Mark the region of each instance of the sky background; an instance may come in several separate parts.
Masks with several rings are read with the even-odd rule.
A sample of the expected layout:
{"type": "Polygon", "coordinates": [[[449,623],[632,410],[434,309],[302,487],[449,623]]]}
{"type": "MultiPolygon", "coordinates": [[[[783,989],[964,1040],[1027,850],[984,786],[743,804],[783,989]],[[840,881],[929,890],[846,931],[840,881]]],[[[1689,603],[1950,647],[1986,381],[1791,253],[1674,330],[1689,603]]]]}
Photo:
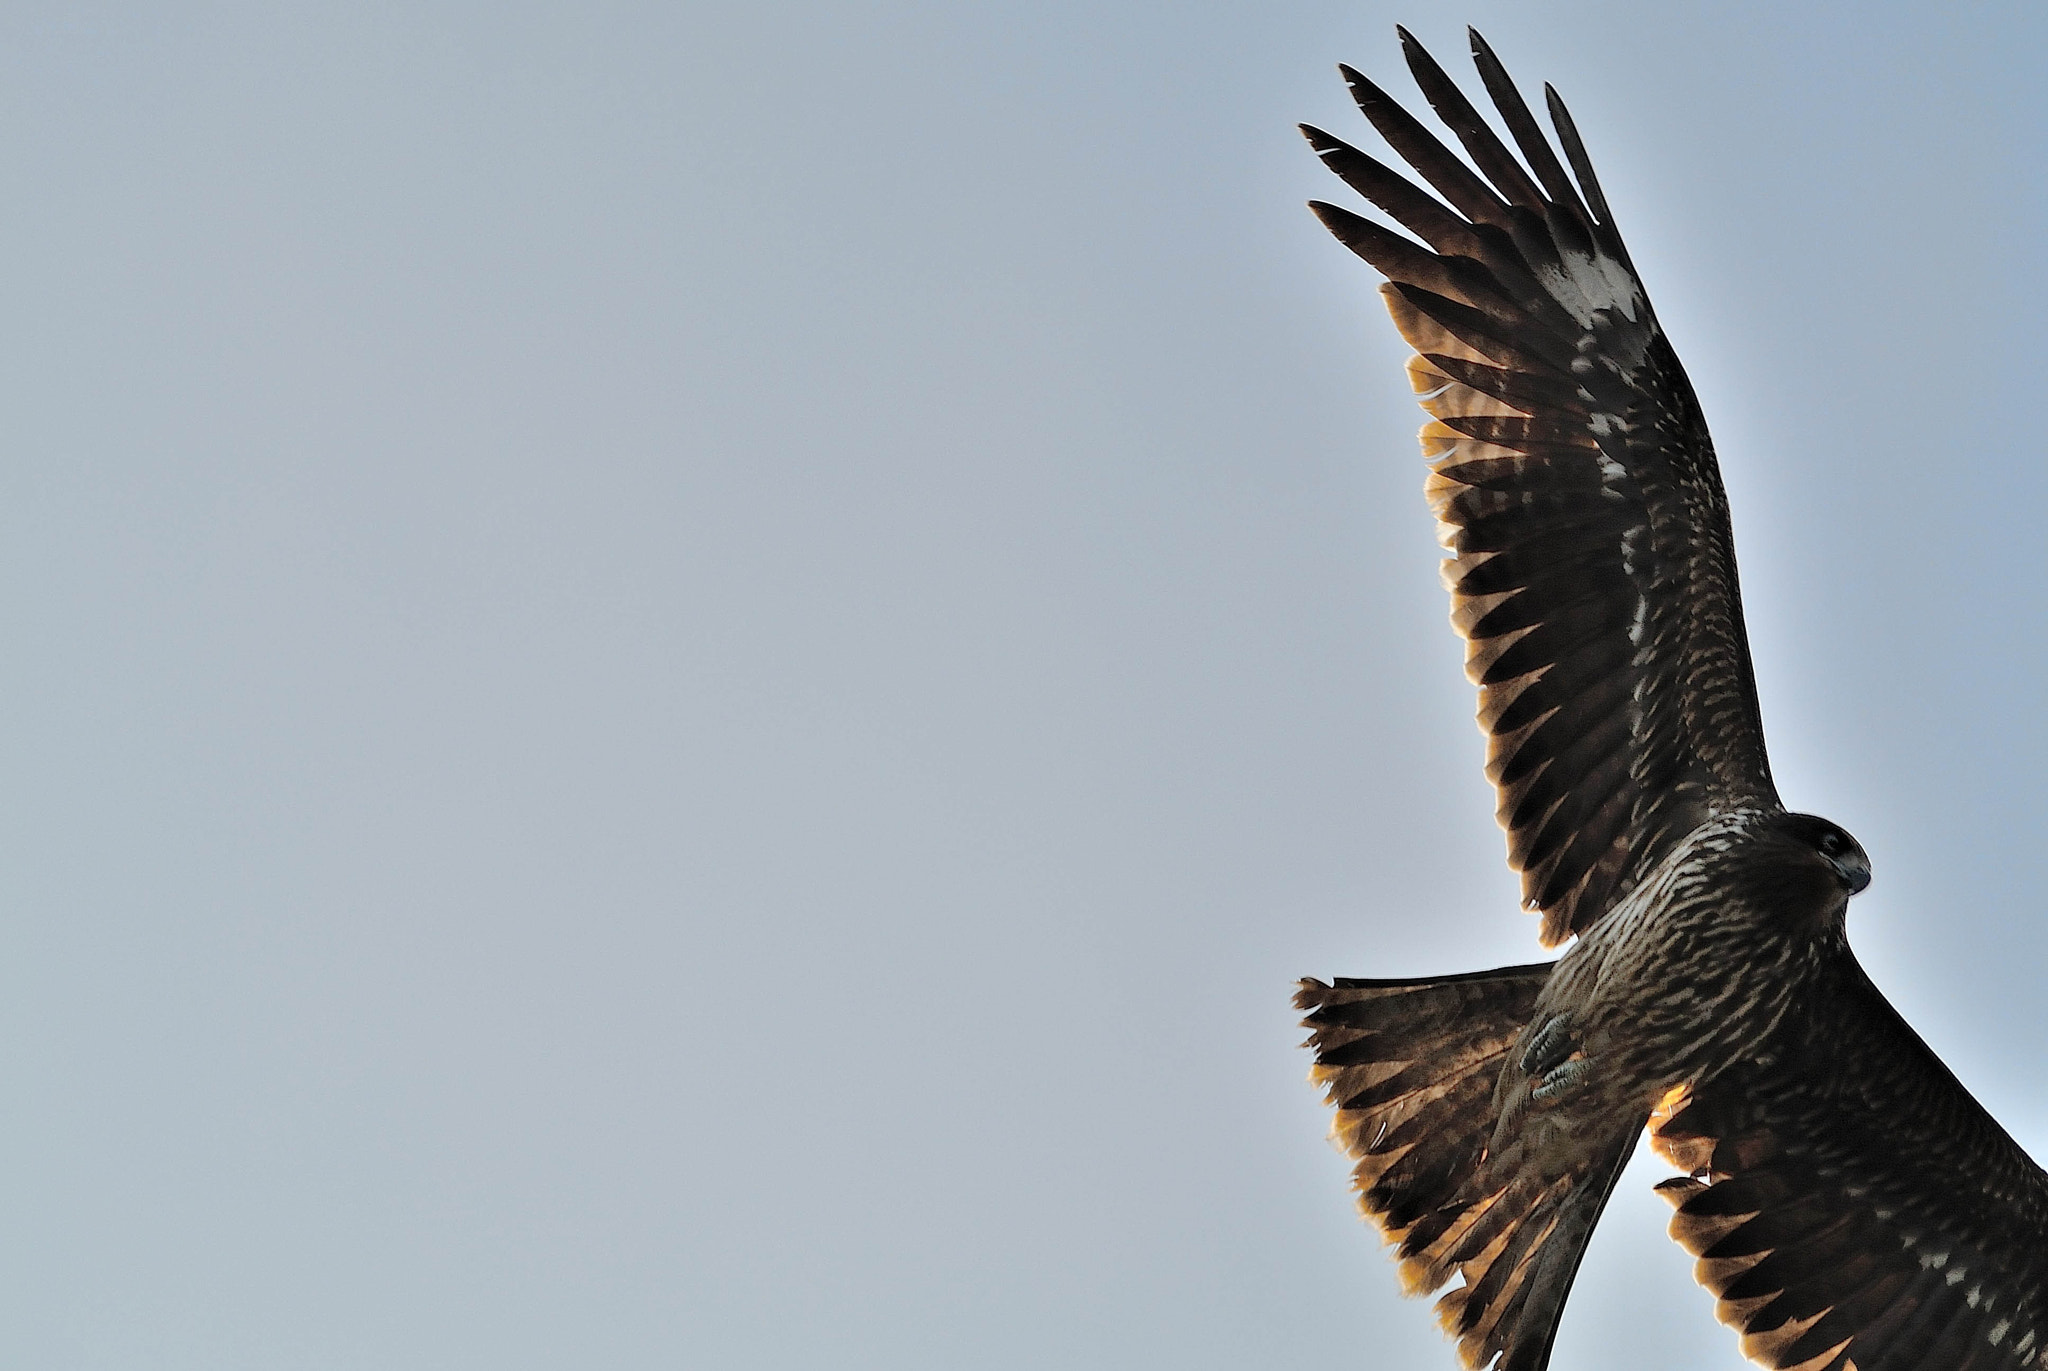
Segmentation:
{"type": "MultiPolygon", "coordinates": [[[[2048,14],[2040,6],[1751,3],[749,3],[742,5],[15,5],[0,10],[0,1081],[0,1363],[58,1371],[491,1368],[1446,1368],[1454,1359],[1353,1211],[1287,998],[1298,975],[1427,975],[1530,959],[1437,571],[1400,345],[1357,263],[1301,207],[1342,193],[1291,129],[1304,118],[1376,147],[1334,72],[1346,60],[1403,93],[1397,19],[1462,73],[1463,23],[1479,23],[1527,90],[1562,89],[1722,448],[1773,760],[1786,798],[1857,833],[1877,871],[1850,924],[1870,972],[1972,1089],[2036,1155],[2048,1154],[2042,885],[2044,728],[2043,143],[2048,14]]],[[[1742,1363],[1672,1243],[1647,1160],[1625,1180],[1578,1282],[1558,1366],[1731,1371],[1742,1363]]]]}

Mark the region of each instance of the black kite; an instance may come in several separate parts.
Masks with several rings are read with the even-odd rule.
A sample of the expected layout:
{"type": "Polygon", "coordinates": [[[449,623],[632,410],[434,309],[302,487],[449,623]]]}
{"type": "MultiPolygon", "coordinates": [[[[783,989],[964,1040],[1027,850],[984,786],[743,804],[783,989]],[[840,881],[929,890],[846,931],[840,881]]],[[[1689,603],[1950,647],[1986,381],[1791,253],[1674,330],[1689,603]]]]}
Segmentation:
{"type": "Polygon", "coordinates": [[[1555,149],[1484,40],[1472,34],[1473,58],[1519,158],[1405,30],[1403,48],[1423,95],[1469,154],[1469,165],[1359,73],[1343,69],[1360,109],[1435,194],[1319,129],[1303,130],[1326,165],[1412,237],[1325,203],[1312,206],[1337,238],[1388,278],[1383,298],[1416,354],[1407,370],[1431,421],[1421,430],[1457,629],[1464,636],[1510,859],[1548,945],[1576,939],[1558,962],[1421,981],[1304,981],[1298,998],[1366,1213],[1396,1246],[1408,1289],[1432,1292],[1460,1277],[1438,1306],[1467,1366],[1542,1371],[1584,1246],[1642,1129],[1684,1174],[1659,1186],[1677,1208],[1672,1227],[1754,1362],[1787,1371],[2012,1371],[2048,1363],[2048,1180],[1867,980],[1845,940],[1846,904],[1870,879],[1863,849],[1835,824],[1782,807],[1766,760],[1721,480],[1694,394],[1640,284],[1568,112],[1546,87],[1555,149]]]}

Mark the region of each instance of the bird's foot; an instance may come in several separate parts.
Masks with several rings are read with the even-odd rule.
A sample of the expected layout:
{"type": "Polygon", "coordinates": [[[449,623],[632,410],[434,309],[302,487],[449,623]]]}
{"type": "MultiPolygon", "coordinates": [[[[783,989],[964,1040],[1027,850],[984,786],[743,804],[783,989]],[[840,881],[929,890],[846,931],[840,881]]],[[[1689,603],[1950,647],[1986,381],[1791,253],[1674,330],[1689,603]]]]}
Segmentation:
{"type": "Polygon", "coordinates": [[[1584,1055],[1568,1015],[1554,1014],[1544,1020],[1530,1038],[1521,1055],[1520,1068],[1524,1077],[1534,1079],[1529,1095],[1532,1102],[1546,1104],[1570,1095],[1584,1085],[1592,1065],[1584,1055]]]}
{"type": "Polygon", "coordinates": [[[1582,1056],[1565,1060],[1542,1074],[1531,1089],[1531,1100],[1548,1103],[1574,1093],[1584,1086],[1591,1072],[1591,1060],[1582,1056]]]}
{"type": "Polygon", "coordinates": [[[1554,1013],[1541,1024],[1525,1046],[1520,1062],[1520,1069],[1525,1076],[1544,1076],[1570,1057],[1577,1047],[1568,1016],[1554,1013]]]}

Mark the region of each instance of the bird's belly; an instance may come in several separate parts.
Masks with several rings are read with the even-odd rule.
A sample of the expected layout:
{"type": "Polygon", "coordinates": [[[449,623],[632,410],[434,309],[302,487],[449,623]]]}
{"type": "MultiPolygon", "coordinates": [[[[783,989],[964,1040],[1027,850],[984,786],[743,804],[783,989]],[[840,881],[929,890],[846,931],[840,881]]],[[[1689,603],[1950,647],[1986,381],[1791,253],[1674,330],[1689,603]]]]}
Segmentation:
{"type": "Polygon", "coordinates": [[[1726,1069],[1765,1056],[1781,1022],[1819,966],[1812,939],[1788,936],[1782,929],[1734,913],[1716,917],[1646,918],[1618,929],[1613,947],[1584,949],[1598,957],[1598,974],[1559,988],[1581,991],[1587,1056],[1606,1064],[1614,1086],[1611,1099],[1647,1109],[1674,1086],[1700,1083],[1726,1069]]]}

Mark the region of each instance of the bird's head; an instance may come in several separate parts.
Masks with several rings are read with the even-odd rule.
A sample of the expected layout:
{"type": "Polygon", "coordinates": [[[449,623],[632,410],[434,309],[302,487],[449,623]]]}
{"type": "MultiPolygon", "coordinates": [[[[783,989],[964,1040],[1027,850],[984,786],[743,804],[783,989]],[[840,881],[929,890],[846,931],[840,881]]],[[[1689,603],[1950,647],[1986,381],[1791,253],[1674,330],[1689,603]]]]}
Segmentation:
{"type": "Polygon", "coordinates": [[[1856,839],[1836,824],[1815,815],[1793,813],[1782,815],[1777,826],[1784,835],[1809,847],[1828,864],[1848,896],[1853,896],[1867,887],[1871,879],[1871,869],[1868,856],[1856,839]]]}

